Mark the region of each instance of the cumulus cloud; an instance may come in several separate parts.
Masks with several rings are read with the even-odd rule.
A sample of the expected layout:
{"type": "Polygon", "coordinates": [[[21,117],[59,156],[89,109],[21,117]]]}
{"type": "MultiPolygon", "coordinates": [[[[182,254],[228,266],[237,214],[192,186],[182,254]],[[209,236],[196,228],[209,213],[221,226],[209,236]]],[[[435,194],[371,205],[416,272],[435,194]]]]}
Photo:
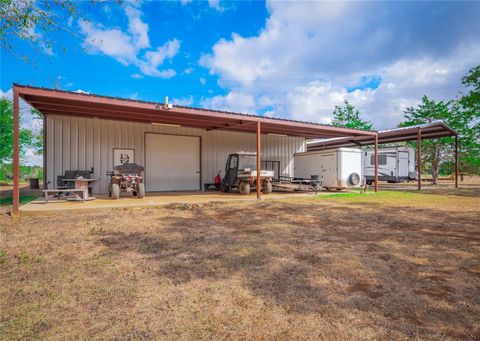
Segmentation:
{"type": "MultiPolygon", "coordinates": [[[[167,69],[163,70],[159,69],[166,59],[171,59],[177,54],[180,48],[180,41],[176,39],[169,40],[163,45],[153,50],[150,50],[151,46],[148,34],[149,26],[142,19],[143,14],[140,9],[139,4],[134,2],[127,2],[125,8],[125,12],[128,22],[128,27],[127,31],[117,28],[108,28],[101,24],[87,21],[79,21],[79,26],[82,33],[85,37],[82,45],[90,54],[99,53],[112,57],[125,66],[132,65],[137,66],[143,75],[164,78],[172,78],[176,73],[174,69],[167,69]]],[[[138,78],[139,74],[135,74],[131,77],[138,78]]]]}
{"type": "Polygon", "coordinates": [[[255,99],[254,95],[246,93],[232,91],[224,96],[220,95],[209,98],[206,98],[201,101],[202,105],[208,108],[219,110],[234,111],[244,113],[249,113],[253,112],[256,108],[255,99]]]}
{"type": "Polygon", "coordinates": [[[476,15],[480,9],[479,3],[452,3],[356,2],[272,2],[267,4],[270,14],[260,34],[246,38],[235,33],[228,39],[222,39],[213,46],[211,53],[201,57],[199,64],[209,69],[210,74],[218,76],[218,83],[228,91],[226,95],[203,99],[203,104],[223,105],[226,110],[233,103],[238,103],[243,112],[247,107],[253,112],[318,122],[328,123],[335,105],[341,104],[345,98],[359,107],[365,118],[372,121],[377,129],[389,128],[400,122],[403,110],[407,107],[418,103],[424,94],[439,99],[451,99],[461,89],[460,78],[480,60],[480,40],[478,34],[480,28],[476,15]],[[244,98],[248,103],[235,102],[231,98],[244,98]]]}
{"type": "Polygon", "coordinates": [[[170,41],[159,47],[154,51],[148,51],[145,53],[144,60],[139,61],[140,70],[146,75],[167,78],[173,77],[175,75],[175,71],[170,69],[169,70],[159,71],[158,68],[163,63],[165,59],[174,57],[179,50],[180,46],[180,41],[176,39],[170,41]],[[172,75],[166,77],[164,76],[169,73],[172,75]]]}
{"type": "Polygon", "coordinates": [[[82,45],[89,53],[102,53],[114,58],[125,66],[136,62],[137,58],[136,56],[138,51],[133,43],[132,45],[131,37],[118,29],[106,29],[100,25],[84,21],[80,21],[79,24],[81,30],[85,35],[85,39],[82,45]]]}

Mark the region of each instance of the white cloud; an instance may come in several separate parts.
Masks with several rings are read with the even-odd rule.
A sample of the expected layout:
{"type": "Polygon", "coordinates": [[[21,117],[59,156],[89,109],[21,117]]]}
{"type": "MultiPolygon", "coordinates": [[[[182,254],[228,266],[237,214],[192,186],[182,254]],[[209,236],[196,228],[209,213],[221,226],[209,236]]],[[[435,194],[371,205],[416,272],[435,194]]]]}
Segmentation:
{"type": "Polygon", "coordinates": [[[180,41],[174,39],[167,42],[162,46],[158,47],[155,51],[148,51],[145,53],[144,60],[140,60],[138,63],[141,71],[146,75],[159,77],[166,78],[170,78],[175,75],[175,71],[170,69],[169,70],[159,71],[158,69],[159,65],[163,64],[165,59],[169,59],[175,56],[179,50],[180,46],[180,41]]]}
{"type": "MultiPolygon", "coordinates": [[[[128,30],[124,31],[118,28],[107,28],[103,25],[96,23],[85,21],[79,21],[80,30],[85,36],[82,46],[90,53],[100,53],[112,57],[125,66],[134,65],[139,68],[142,74],[155,77],[168,78],[175,76],[176,72],[172,68],[163,70],[159,69],[166,59],[171,59],[178,53],[180,46],[180,41],[176,39],[169,40],[163,45],[153,50],[149,50],[151,46],[148,34],[149,26],[142,19],[142,13],[138,2],[131,1],[126,2],[125,13],[128,20],[128,30]]],[[[140,74],[135,74],[131,76],[138,79],[140,74]]]]}
{"type": "Polygon", "coordinates": [[[82,45],[89,53],[97,53],[99,52],[114,58],[124,65],[135,64],[138,51],[133,43],[132,45],[131,37],[118,29],[105,29],[99,25],[97,25],[84,21],[80,21],[79,24],[82,33],[85,34],[85,39],[82,45]]]}
{"type": "Polygon", "coordinates": [[[190,67],[190,68],[185,69],[182,73],[183,74],[187,74],[185,75],[191,74],[194,70],[194,69],[190,67]]]}
{"type": "Polygon", "coordinates": [[[171,103],[175,105],[184,106],[190,106],[194,103],[194,99],[193,96],[189,96],[187,97],[179,98],[175,98],[171,100],[171,103]]]}
{"type": "Polygon", "coordinates": [[[208,3],[209,7],[214,9],[220,12],[223,12],[224,10],[224,8],[220,6],[220,0],[208,0],[208,3]]]}
{"type": "Polygon", "coordinates": [[[255,99],[253,95],[239,92],[232,91],[224,96],[220,95],[209,98],[202,99],[201,102],[202,106],[213,109],[218,110],[232,111],[236,112],[247,113],[251,113],[255,112],[256,107],[255,103],[255,99]]]}
{"type": "Polygon", "coordinates": [[[207,81],[204,77],[200,77],[202,78],[199,78],[200,83],[203,85],[205,85],[207,81]]]}
{"type": "MultiPolygon", "coordinates": [[[[218,84],[228,90],[227,95],[204,99],[201,104],[218,106],[239,111],[266,112],[270,115],[326,123],[330,122],[330,117],[335,105],[341,105],[345,99],[357,106],[367,119],[372,121],[377,129],[390,128],[400,123],[404,108],[418,104],[424,94],[436,99],[452,99],[461,88],[460,78],[480,60],[480,39],[472,33],[475,19],[468,9],[460,9],[447,3],[439,4],[450,10],[431,12],[431,3],[411,6],[406,3],[308,2],[271,2],[267,4],[270,15],[262,31],[257,36],[243,37],[234,33],[230,39],[222,39],[213,46],[211,54],[202,56],[199,63],[210,70],[210,74],[218,76],[218,84]],[[381,77],[379,88],[366,88],[348,92],[347,88],[359,83],[361,77],[381,77]]],[[[465,7],[474,5],[462,3],[465,7]]]]}
{"type": "Polygon", "coordinates": [[[150,43],[148,35],[148,31],[149,27],[145,22],[143,22],[141,18],[142,12],[138,9],[131,6],[127,6],[125,10],[129,23],[129,31],[131,34],[137,48],[150,48],[150,43]]]}

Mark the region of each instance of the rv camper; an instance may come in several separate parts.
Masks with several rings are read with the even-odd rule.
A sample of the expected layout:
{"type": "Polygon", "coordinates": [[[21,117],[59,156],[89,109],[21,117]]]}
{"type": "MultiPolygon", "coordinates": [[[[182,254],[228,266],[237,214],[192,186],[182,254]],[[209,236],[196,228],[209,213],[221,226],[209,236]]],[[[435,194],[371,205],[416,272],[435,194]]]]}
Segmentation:
{"type": "Polygon", "coordinates": [[[294,172],[295,178],[309,179],[318,174],[322,182],[322,187],[329,189],[343,189],[357,187],[361,187],[362,183],[362,150],[353,148],[339,148],[327,150],[296,153],[294,156],[294,172]]]}
{"type": "MultiPolygon", "coordinates": [[[[397,182],[411,181],[416,179],[415,164],[415,152],[413,148],[407,147],[394,147],[390,148],[383,148],[378,150],[378,175],[379,181],[387,181],[392,183],[397,182]]],[[[365,150],[363,159],[364,167],[364,175],[368,185],[374,183],[375,161],[374,150],[365,150]]]]}

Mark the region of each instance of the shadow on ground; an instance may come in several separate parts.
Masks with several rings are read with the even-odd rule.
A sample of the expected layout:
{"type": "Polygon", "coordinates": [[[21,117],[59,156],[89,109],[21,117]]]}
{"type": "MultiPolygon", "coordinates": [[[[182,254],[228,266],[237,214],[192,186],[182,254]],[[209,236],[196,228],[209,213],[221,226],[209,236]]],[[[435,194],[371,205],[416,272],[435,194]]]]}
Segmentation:
{"type": "Polygon", "coordinates": [[[107,255],[114,257],[135,254],[154,262],[154,275],[161,281],[168,281],[180,285],[198,280],[220,281],[234,277],[241,278],[244,287],[270,305],[280,306],[290,313],[328,315],[335,311],[341,316],[360,313],[370,317],[371,328],[385,328],[391,335],[426,338],[443,336],[457,338],[474,338],[480,336],[476,322],[480,313],[480,239],[476,227],[480,225],[480,217],[469,214],[410,208],[382,207],[380,214],[371,203],[360,210],[358,204],[327,205],[273,203],[248,206],[244,210],[226,205],[210,208],[193,208],[180,218],[174,213],[147,231],[107,233],[98,237],[98,242],[105,246],[107,255]]]}

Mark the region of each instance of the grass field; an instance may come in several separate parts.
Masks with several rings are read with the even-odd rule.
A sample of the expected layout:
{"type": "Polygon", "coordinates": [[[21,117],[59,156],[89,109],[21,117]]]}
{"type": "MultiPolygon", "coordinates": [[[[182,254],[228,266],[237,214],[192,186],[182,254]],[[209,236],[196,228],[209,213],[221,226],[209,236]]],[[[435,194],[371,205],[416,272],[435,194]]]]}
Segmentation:
{"type": "Polygon", "coordinates": [[[61,214],[57,216],[12,218],[5,213],[0,216],[1,235],[0,254],[1,283],[0,334],[2,339],[100,339],[104,340],[207,339],[341,339],[480,339],[480,192],[478,186],[459,190],[444,189],[433,194],[397,191],[363,194],[351,194],[288,199],[275,201],[194,205],[174,205],[161,209],[102,210],[95,213],[61,214]]]}

